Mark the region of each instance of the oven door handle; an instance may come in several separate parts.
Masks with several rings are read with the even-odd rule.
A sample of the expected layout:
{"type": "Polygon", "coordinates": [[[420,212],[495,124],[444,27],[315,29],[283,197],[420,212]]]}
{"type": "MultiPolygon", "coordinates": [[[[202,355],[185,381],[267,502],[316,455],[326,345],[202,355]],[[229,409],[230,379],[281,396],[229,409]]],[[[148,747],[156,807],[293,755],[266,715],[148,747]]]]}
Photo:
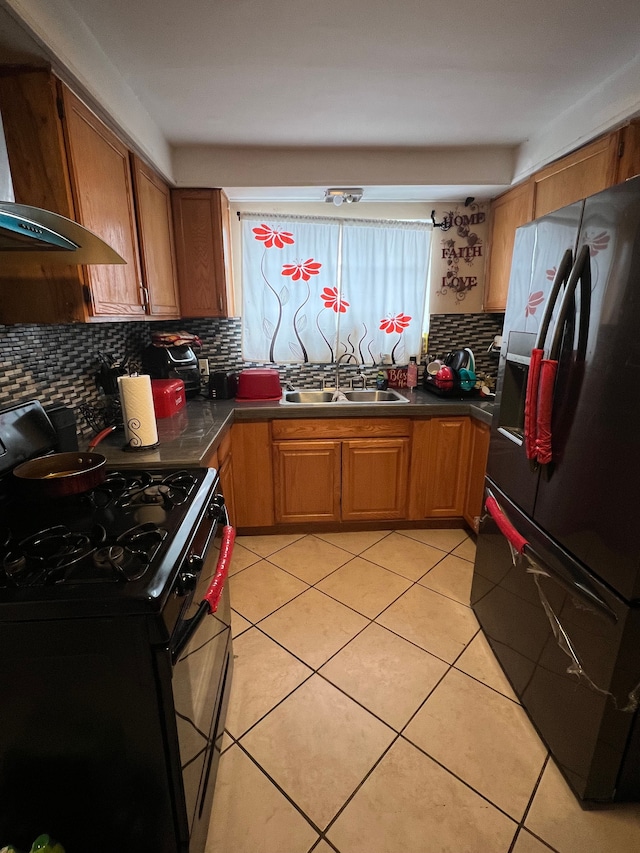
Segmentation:
{"type": "Polygon", "coordinates": [[[170,644],[170,650],[172,665],[176,662],[186,647],[206,615],[214,614],[217,610],[227,577],[232,556],[235,537],[235,529],[228,523],[223,530],[220,552],[214,575],[203,599],[200,603],[196,612],[189,620],[185,621],[177,631],[170,644]]]}

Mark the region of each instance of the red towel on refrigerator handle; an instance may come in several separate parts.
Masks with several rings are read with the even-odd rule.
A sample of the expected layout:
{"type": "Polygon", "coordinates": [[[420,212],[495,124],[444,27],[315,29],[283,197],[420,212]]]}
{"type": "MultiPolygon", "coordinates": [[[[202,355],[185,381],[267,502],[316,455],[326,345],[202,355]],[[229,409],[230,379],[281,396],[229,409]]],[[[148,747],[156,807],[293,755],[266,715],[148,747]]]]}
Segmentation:
{"type": "Polygon", "coordinates": [[[551,425],[553,405],[553,397],[558,364],[557,360],[543,359],[541,363],[538,397],[536,433],[536,453],[539,464],[549,464],[552,460],[552,436],[551,425]]]}
{"type": "Polygon", "coordinates": [[[537,412],[539,388],[540,368],[544,353],[541,348],[532,349],[527,382],[524,413],[524,438],[526,455],[528,459],[535,460],[537,453],[537,412]]]}

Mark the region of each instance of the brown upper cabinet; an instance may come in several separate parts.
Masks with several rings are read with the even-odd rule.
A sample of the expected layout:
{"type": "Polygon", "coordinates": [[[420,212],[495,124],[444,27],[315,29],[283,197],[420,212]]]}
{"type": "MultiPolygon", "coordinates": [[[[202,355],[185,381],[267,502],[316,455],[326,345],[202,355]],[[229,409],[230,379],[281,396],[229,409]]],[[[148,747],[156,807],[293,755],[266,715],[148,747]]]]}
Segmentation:
{"type": "Polygon", "coordinates": [[[588,144],[551,164],[497,198],[492,203],[492,208],[485,282],[484,310],[489,311],[503,311],[506,307],[511,261],[516,229],[520,225],[596,193],[640,173],[640,121],[634,121],[588,144]]]}
{"type": "Polygon", "coordinates": [[[615,131],[583,147],[539,171],[534,176],[534,217],[537,218],[605,189],[617,182],[618,164],[621,140],[621,131],[615,131]]]}
{"type": "Polygon", "coordinates": [[[144,295],[141,280],[129,151],[111,131],[74,95],[62,85],[63,114],[73,195],[78,220],[114,248],[127,262],[123,265],[94,265],[85,267],[90,299],[90,313],[95,317],[143,317],[145,313],[144,295]]]}
{"type": "Polygon", "coordinates": [[[516,229],[533,218],[533,183],[529,180],[504,193],[492,203],[489,236],[489,254],[487,260],[485,279],[484,311],[505,311],[512,257],[516,229]]]}
{"type": "Polygon", "coordinates": [[[150,169],[138,175],[138,221],[129,148],[88,107],[46,69],[0,75],[0,108],[2,112],[16,200],[50,210],[76,220],[99,235],[125,259],[126,265],[72,266],[54,269],[42,266],[20,275],[0,276],[0,323],[32,322],[51,323],[179,317],[176,296],[175,274],[171,271],[172,254],[168,191],[165,187],[164,212],[158,194],[162,194],[159,177],[152,190],[150,169]],[[143,282],[140,258],[141,251],[145,278],[143,282]]]}
{"type": "Polygon", "coordinates": [[[179,307],[176,263],[170,193],[170,189],[164,180],[136,155],[132,155],[132,163],[140,253],[147,311],[151,316],[159,318],[170,318],[179,316],[179,307]]]}
{"type": "Polygon", "coordinates": [[[227,293],[231,290],[229,239],[229,205],[227,197],[221,189],[172,189],[171,194],[175,234],[177,263],[182,317],[225,317],[228,313],[227,293]]]}

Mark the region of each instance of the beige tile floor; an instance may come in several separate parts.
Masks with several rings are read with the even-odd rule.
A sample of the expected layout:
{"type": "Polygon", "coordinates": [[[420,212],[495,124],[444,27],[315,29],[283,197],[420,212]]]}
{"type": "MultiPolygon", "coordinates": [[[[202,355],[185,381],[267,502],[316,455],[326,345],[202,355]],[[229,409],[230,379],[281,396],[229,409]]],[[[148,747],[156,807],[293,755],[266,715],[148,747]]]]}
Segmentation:
{"type": "Polygon", "coordinates": [[[414,530],[286,536],[238,537],[231,570],[235,670],[206,853],[510,853],[636,853],[640,848],[640,805],[585,811],[579,806],[529,722],[488,647],[468,604],[475,546],[463,530],[414,530]]]}

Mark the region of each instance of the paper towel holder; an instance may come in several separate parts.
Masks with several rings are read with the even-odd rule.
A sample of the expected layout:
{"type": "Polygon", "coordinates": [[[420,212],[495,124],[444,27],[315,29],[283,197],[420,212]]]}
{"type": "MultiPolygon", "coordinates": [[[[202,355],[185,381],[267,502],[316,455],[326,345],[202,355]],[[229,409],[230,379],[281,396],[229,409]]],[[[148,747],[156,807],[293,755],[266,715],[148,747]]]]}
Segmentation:
{"type": "Polygon", "coordinates": [[[128,376],[118,376],[118,381],[125,432],[125,443],[123,450],[127,452],[143,452],[157,448],[159,443],[151,386],[151,381],[148,375],[135,373],[128,376]],[[144,384],[141,391],[142,399],[138,396],[132,403],[136,413],[130,411],[125,384],[133,381],[144,384]],[[156,438],[153,443],[142,444],[144,432],[149,433],[149,424],[143,424],[143,417],[149,415],[153,428],[152,433],[145,436],[147,438],[156,438]]]}
{"type": "Polygon", "coordinates": [[[159,447],[160,441],[150,445],[141,445],[137,446],[127,443],[122,447],[123,451],[128,452],[143,452],[155,449],[159,447]]]}

